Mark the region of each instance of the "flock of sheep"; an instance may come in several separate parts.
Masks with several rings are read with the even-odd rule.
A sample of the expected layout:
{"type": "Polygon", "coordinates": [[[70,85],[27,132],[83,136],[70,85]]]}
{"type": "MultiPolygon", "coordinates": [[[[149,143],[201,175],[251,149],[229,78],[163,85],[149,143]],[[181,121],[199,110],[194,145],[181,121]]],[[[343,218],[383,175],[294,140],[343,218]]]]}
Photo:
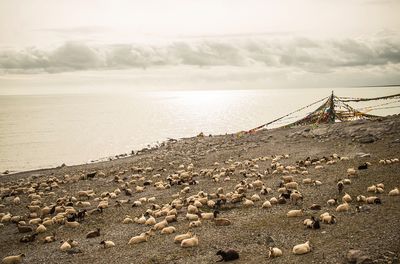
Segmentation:
{"type": "MultiPolygon", "coordinates": [[[[147,231],[133,236],[127,241],[118,241],[104,240],[99,243],[106,249],[114,247],[120,243],[134,245],[147,242],[155,236],[164,236],[183,248],[196,247],[201,243],[201,234],[196,232],[196,228],[208,222],[217,226],[230,226],[233,220],[219,216],[225,208],[232,206],[236,208],[257,206],[264,210],[286,203],[301,204],[304,199],[313,199],[300,191],[300,187],[306,185],[318,186],[324,183],[309,176],[309,169],[323,170],[325,166],[331,166],[339,162],[346,162],[349,158],[333,154],[329,157],[301,160],[292,165],[283,165],[283,161],[290,155],[265,156],[243,161],[228,160],[221,164],[216,162],[212,168],[198,169],[192,164],[176,166],[174,173],[167,175],[155,174],[152,167],[136,167],[112,174],[101,171],[79,175],[65,175],[61,177],[51,177],[44,179],[27,179],[16,182],[2,183],[0,187],[0,231],[8,225],[14,226],[18,233],[24,234],[19,239],[22,244],[40,241],[44,244],[57,241],[56,227],[62,225],[72,230],[86,223],[87,219],[101,214],[111,206],[142,208],[142,213],[134,217],[128,214],[119,220],[126,225],[133,224],[147,226],[147,231]],[[60,196],[64,184],[73,184],[89,178],[110,178],[117,186],[114,190],[98,193],[94,189],[82,190],[73,194],[60,196]],[[173,188],[177,190],[166,203],[159,203],[155,196],[149,197],[143,196],[150,187],[160,191],[173,188]],[[209,180],[215,183],[215,192],[200,191],[194,194],[191,186],[199,184],[204,180],[209,180]],[[278,176],[280,180],[279,186],[267,186],[265,178],[278,176]],[[269,169],[260,174],[258,162],[271,161],[269,169]],[[238,181],[232,190],[224,190],[222,182],[238,181]],[[179,230],[173,222],[187,223],[185,230],[179,230]],[[26,209],[25,214],[12,214],[16,207],[26,209]],[[298,175],[304,175],[300,181],[298,175]],[[273,195],[269,200],[266,195],[273,195]],[[134,200],[138,195],[143,197],[134,200]],[[170,234],[178,234],[170,238],[170,234]]],[[[336,207],[337,216],[326,212],[314,217],[304,219],[303,223],[306,228],[319,229],[321,224],[335,224],[342,213],[350,210],[353,203],[357,210],[363,210],[367,204],[381,204],[382,195],[399,196],[399,188],[393,185],[390,191],[386,191],[383,183],[374,183],[365,189],[371,196],[360,195],[353,197],[345,192],[346,186],[357,180],[359,172],[371,166],[383,166],[400,162],[397,158],[377,161],[373,164],[367,162],[356,168],[348,168],[347,173],[348,178],[337,180],[337,192],[341,199],[332,198],[326,201],[327,206],[336,207]]],[[[79,253],[79,243],[71,238],[61,242],[60,251],[71,253],[79,253]]],[[[221,256],[221,262],[239,259],[239,253],[236,249],[218,250],[217,255],[221,256]]],[[[309,241],[301,241],[292,248],[292,254],[299,255],[311,252],[312,246],[309,241]]],[[[321,204],[315,203],[310,208],[287,211],[287,217],[305,217],[305,210],[317,211],[321,209],[321,204]]],[[[269,247],[265,254],[269,259],[283,256],[283,250],[277,247],[269,247]]],[[[26,253],[4,257],[2,263],[21,263],[26,253]]],[[[101,229],[96,228],[85,235],[88,239],[100,236],[101,229]]]]}

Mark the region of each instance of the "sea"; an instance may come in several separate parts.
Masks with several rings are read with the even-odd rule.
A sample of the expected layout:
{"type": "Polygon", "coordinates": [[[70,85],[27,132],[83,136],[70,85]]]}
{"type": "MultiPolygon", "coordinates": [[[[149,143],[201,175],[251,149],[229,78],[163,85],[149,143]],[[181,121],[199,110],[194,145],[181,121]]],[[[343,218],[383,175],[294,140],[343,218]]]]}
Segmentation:
{"type": "MultiPolygon", "coordinates": [[[[69,165],[90,163],[158,144],[168,139],[176,139],[195,136],[200,133],[216,135],[249,130],[329,96],[333,91],[337,96],[350,97],[375,97],[400,93],[400,87],[375,87],[288,89],[226,90],[185,90],[117,91],[113,89],[104,89],[79,92],[64,87],[56,93],[42,92],[31,94],[29,92],[15,93],[8,91],[0,94],[0,172],[7,170],[14,172],[59,166],[63,164],[69,165]]],[[[365,103],[348,103],[354,107],[374,115],[388,115],[400,113],[399,101],[382,100],[365,103]],[[364,108],[371,105],[374,108],[364,108]]],[[[317,108],[323,102],[319,102],[267,128],[271,128],[292,122],[317,108]]]]}

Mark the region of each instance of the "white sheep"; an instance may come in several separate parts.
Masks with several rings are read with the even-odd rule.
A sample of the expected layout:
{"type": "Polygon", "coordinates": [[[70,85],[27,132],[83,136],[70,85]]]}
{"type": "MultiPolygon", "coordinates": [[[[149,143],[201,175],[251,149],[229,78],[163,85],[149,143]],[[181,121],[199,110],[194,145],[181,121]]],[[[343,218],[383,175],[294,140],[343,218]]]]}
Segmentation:
{"type": "Polygon", "coordinates": [[[365,196],[363,195],[358,195],[356,199],[358,201],[356,202],[361,202],[366,203],[367,201],[365,196]]]}
{"type": "Polygon", "coordinates": [[[310,178],[306,178],[302,180],[302,183],[305,184],[312,184],[313,182],[314,181],[310,178]]]}
{"type": "Polygon", "coordinates": [[[377,185],[373,185],[368,187],[367,188],[367,192],[376,192],[377,187],[375,186],[377,185]]]}
{"type": "Polygon", "coordinates": [[[191,238],[189,238],[182,240],[181,245],[181,247],[185,248],[189,247],[193,247],[198,246],[199,241],[197,235],[195,235],[191,238]]]}
{"type": "Polygon", "coordinates": [[[190,221],[197,221],[199,218],[200,217],[196,214],[192,214],[188,213],[186,215],[186,219],[188,219],[190,221]]]}
{"type": "Polygon", "coordinates": [[[195,214],[198,213],[198,208],[195,206],[190,204],[189,206],[188,204],[188,207],[187,212],[191,214],[195,214]]]}
{"type": "Polygon", "coordinates": [[[11,221],[12,215],[9,213],[6,214],[2,217],[0,222],[3,223],[7,223],[11,221]]]}
{"type": "Polygon", "coordinates": [[[68,222],[70,221],[65,221],[65,226],[68,227],[72,228],[76,228],[80,226],[80,223],[75,221],[68,222]]]}
{"type": "Polygon", "coordinates": [[[81,202],[83,201],[78,201],[76,204],[77,208],[78,207],[84,208],[91,207],[91,203],[87,201],[81,202]]]}
{"type": "Polygon", "coordinates": [[[273,197],[269,200],[272,205],[274,205],[278,204],[278,201],[276,197],[273,197]]]}
{"type": "Polygon", "coordinates": [[[343,203],[338,206],[337,205],[336,211],[339,212],[344,212],[349,210],[350,209],[350,205],[346,202],[343,203]]]}
{"type": "Polygon", "coordinates": [[[350,185],[351,184],[351,180],[349,179],[343,179],[343,181],[342,181],[344,185],[350,185]]]}
{"type": "Polygon", "coordinates": [[[350,176],[357,176],[357,171],[353,168],[348,168],[347,171],[347,175],[350,176]]]}
{"type": "Polygon", "coordinates": [[[322,182],[318,180],[316,180],[313,182],[314,186],[321,186],[322,184],[322,182]]]}
{"type": "Polygon", "coordinates": [[[307,227],[311,227],[313,222],[315,221],[313,220],[308,218],[303,221],[303,225],[305,225],[307,227]]]}
{"type": "Polygon", "coordinates": [[[13,200],[14,205],[18,205],[21,204],[21,201],[19,197],[17,195],[13,200]]]}
{"type": "Polygon", "coordinates": [[[322,218],[322,222],[328,224],[333,224],[337,222],[336,219],[337,218],[333,215],[331,215],[327,214],[329,215],[324,215],[322,218]]]}
{"type": "Polygon", "coordinates": [[[350,203],[352,200],[351,196],[349,194],[345,193],[345,194],[342,198],[342,202],[350,203]]]}
{"type": "Polygon", "coordinates": [[[190,231],[189,231],[185,234],[183,234],[175,236],[174,241],[176,243],[181,243],[182,240],[183,242],[183,240],[191,237],[192,236],[192,232],[190,231]]]}
{"type": "Polygon", "coordinates": [[[390,191],[388,195],[391,196],[399,196],[400,194],[400,192],[398,188],[397,187],[395,188],[394,189],[390,191]]]}
{"type": "Polygon", "coordinates": [[[210,212],[211,213],[201,213],[201,219],[206,220],[212,220],[214,217],[214,213],[210,212]]]}
{"type": "Polygon", "coordinates": [[[155,225],[156,223],[156,219],[152,216],[151,216],[145,221],[145,225],[155,225]]]}
{"type": "Polygon", "coordinates": [[[115,247],[115,243],[113,241],[109,241],[110,240],[106,241],[101,241],[100,244],[104,245],[104,248],[108,248],[115,247]]]}
{"type": "Polygon", "coordinates": [[[8,256],[4,258],[3,257],[2,263],[5,264],[17,264],[22,262],[22,259],[26,256],[23,254],[18,254],[20,255],[8,256]]]}
{"type": "Polygon", "coordinates": [[[44,225],[40,224],[36,229],[36,232],[39,233],[43,233],[47,231],[46,227],[44,225]]]}
{"type": "Polygon", "coordinates": [[[262,204],[262,208],[271,208],[272,206],[271,202],[267,200],[268,201],[266,201],[262,204]]]}
{"type": "Polygon", "coordinates": [[[294,246],[292,251],[295,255],[299,255],[308,253],[312,250],[311,249],[309,241],[306,242],[302,244],[299,244],[295,246],[294,246]]]}
{"type": "Polygon", "coordinates": [[[257,190],[262,188],[263,184],[264,183],[260,180],[257,180],[252,183],[253,187],[257,190]]]}
{"type": "Polygon", "coordinates": [[[142,233],[138,236],[135,236],[130,239],[128,243],[130,245],[136,244],[148,241],[149,235],[148,233],[142,233]]]}
{"type": "Polygon", "coordinates": [[[330,199],[327,201],[327,205],[332,206],[336,205],[337,203],[337,199],[330,199]]]}
{"type": "Polygon", "coordinates": [[[290,199],[292,203],[297,204],[297,203],[299,200],[303,200],[303,197],[301,193],[299,192],[292,192],[290,195],[290,199]]]}
{"type": "Polygon", "coordinates": [[[298,183],[296,182],[290,182],[283,185],[288,189],[298,189],[298,183]]]}
{"type": "Polygon", "coordinates": [[[131,217],[127,215],[122,222],[124,224],[129,224],[134,222],[132,218],[131,217]]]}
{"type": "Polygon", "coordinates": [[[282,180],[286,183],[293,182],[294,181],[293,176],[282,176],[282,180]]]}
{"type": "Polygon", "coordinates": [[[168,224],[168,223],[165,219],[160,222],[154,225],[154,229],[157,230],[161,230],[169,225],[168,224]]]}
{"type": "Polygon", "coordinates": [[[172,226],[168,226],[170,227],[166,227],[161,230],[161,234],[171,234],[175,232],[176,232],[176,228],[172,226]]]}
{"type": "Polygon", "coordinates": [[[253,201],[246,198],[244,198],[243,204],[245,207],[249,207],[254,206],[254,202],[253,201]]]}
{"type": "Polygon", "coordinates": [[[261,199],[259,195],[258,194],[254,194],[251,198],[251,200],[254,202],[262,200],[261,199]]]}
{"type": "Polygon", "coordinates": [[[320,220],[321,222],[323,218],[323,217],[329,215],[329,212],[324,212],[326,213],[323,213],[319,216],[320,220]]]}
{"type": "Polygon", "coordinates": [[[282,250],[278,249],[280,248],[275,247],[271,248],[273,247],[269,247],[268,254],[268,258],[274,258],[282,256],[283,254],[282,255],[282,250]]]}
{"type": "Polygon", "coordinates": [[[60,250],[62,251],[66,251],[72,248],[71,244],[67,241],[66,241],[60,246],[60,250]]]}
{"type": "Polygon", "coordinates": [[[142,214],[143,215],[139,218],[135,217],[134,220],[134,222],[140,224],[144,224],[146,223],[146,219],[144,215],[142,214]]]}
{"type": "Polygon", "coordinates": [[[371,197],[367,197],[366,200],[368,204],[381,204],[381,199],[375,196],[369,196],[371,197]]]}
{"type": "Polygon", "coordinates": [[[299,209],[301,210],[291,210],[287,213],[287,217],[298,217],[303,216],[303,209],[299,209]]]}
{"type": "Polygon", "coordinates": [[[195,221],[191,221],[189,224],[190,229],[191,228],[200,227],[202,224],[203,223],[199,220],[195,221]]]}

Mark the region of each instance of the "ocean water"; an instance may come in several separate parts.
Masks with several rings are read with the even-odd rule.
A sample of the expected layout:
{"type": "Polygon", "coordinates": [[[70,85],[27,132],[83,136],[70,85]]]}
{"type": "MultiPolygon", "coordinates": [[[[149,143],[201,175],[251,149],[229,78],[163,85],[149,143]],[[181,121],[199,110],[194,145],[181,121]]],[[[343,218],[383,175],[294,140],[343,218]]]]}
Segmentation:
{"type": "MultiPolygon", "coordinates": [[[[78,93],[71,92],[52,94],[38,94],[0,95],[0,170],[18,171],[57,166],[63,163],[68,165],[84,163],[122,153],[128,153],[170,138],[178,138],[194,136],[201,132],[207,134],[219,134],[232,133],[253,128],[330,95],[332,89],[338,96],[371,97],[400,93],[399,87],[374,87],[372,88],[303,89],[230,90],[208,91],[146,91],[117,92],[109,91],[78,93]]],[[[369,112],[373,114],[383,115],[399,113],[400,108],[387,108],[369,112]]],[[[294,121],[321,105],[317,104],[295,115],[293,119],[289,119],[274,126],[294,121]]],[[[367,103],[371,106],[387,102],[376,101],[367,103]]],[[[363,104],[350,104],[356,107],[365,107],[363,104]]]]}

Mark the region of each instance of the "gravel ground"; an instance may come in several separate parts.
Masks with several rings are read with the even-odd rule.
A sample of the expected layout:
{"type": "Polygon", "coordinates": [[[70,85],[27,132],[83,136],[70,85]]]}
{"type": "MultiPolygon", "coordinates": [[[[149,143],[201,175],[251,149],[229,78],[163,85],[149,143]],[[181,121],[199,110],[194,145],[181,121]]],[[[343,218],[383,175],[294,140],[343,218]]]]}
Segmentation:
{"type": "MultiPolygon", "coordinates": [[[[14,223],[4,223],[0,230],[0,257],[22,253],[26,255],[24,263],[214,263],[220,258],[214,254],[220,249],[235,248],[240,254],[240,259],[233,263],[346,263],[346,253],[351,249],[361,249],[375,263],[399,263],[400,253],[400,196],[388,196],[388,191],[400,186],[400,163],[379,164],[379,159],[400,158],[400,115],[373,121],[358,121],[350,123],[267,130],[263,130],[253,134],[187,138],[165,144],[156,149],[144,151],[136,155],[106,162],[33,171],[0,176],[0,185],[2,197],[9,186],[29,186],[36,182],[43,182],[52,177],[59,179],[59,188],[53,190],[56,196],[42,195],[42,203],[49,205],[55,203],[56,199],[65,195],[76,196],[79,190],[94,189],[97,198],[102,192],[111,192],[133,179],[136,167],[152,167],[153,171],[140,173],[147,180],[159,181],[179,170],[178,166],[193,163],[195,172],[205,169],[228,167],[234,162],[289,153],[289,158],[278,161],[285,165],[295,165],[297,161],[307,157],[316,158],[328,157],[334,153],[349,157],[349,161],[339,161],[333,165],[322,164],[325,168],[317,170],[312,166],[308,166],[309,175],[293,174],[305,199],[298,205],[286,204],[274,206],[270,209],[261,209],[263,201],[279,195],[277,188],[282,175],[265,173],[271,166],[271,159],[255,161],[259,167],[245,168],[250,173],[261,173],[264,184],[274,192],[262,197],[262,201],[256,202],[254,207],[246,208],[240,204],[228,205],[221,209],[221,216],[232,220],[231,226],[215,226],[212,221],[203,221],[203,226],[192,229],[199,236],[199,247],[184,249],[173,242],[174,235],[185,233],[189,230],[188,221],[184,219],[186,208],[182,209],[178,216],[178,221],[170,224],[176,227],[177,233],[164,236],[158,232],[145,243],[134,245],[127,244],[130,238],[148,230],[149,227],[137,224],[122,224],[125,215],[139,216],[152,206],[148,203],[132,208],[132,202],[142,197],[156,197],[156,203],[161,205],[173,201],[172,195],[177,193],[185,187],[175,185],[164,191],[148,185],[143,193],[134,193],[130,198],[122,193],[115,199],[110,199],[110,206],[101,214],[87,216],[78,228],[73,229],[60,225],[53,225],[34,242],[23,244],[18,241],[25,234],[20,234],[14,223]],[[334,207],[327,206],[326,201],[331,198],[339,198],[336,183],[338,179],[347,178],[347,169],[357,166],[367,161],[373,164],[366,170],[359,171],[358,176],[350,178],[353,184],[345,186],[345,191],[355,199],[358,194],[369,196],[375,195],[381,198],[382,205],[369,205],[369,212],[356,212],[357,202],[352,201],[350,212],[336,213],[334,207]],[[323,211],[337,215],[338,222],[333,225],[322,224],[319,230],[306,229],[301,222],[312,215],[319,216],[323,211]],[[73,239],[79,242],[80,254],[68,254],[59,250],[60,242],[73,239]],[[289,210],[302,208],[307,209],[314,203],[323,206],[320,211],[306,210],[303,217],[287,218],[286,214],[289,210]],[[292,247],[309,240],[313,250],[308,254],[298,256],[291,253],[292,247]],[[267,259],[268,246],[276,246],[283,250],[283,256],[275,259],[267,259]],[[367,186],[383,182],[385,186],[383,195],[367,193],[367,186]],[[98,227],[102,230],[100,237],[87,239],[84,234],[98,227]],[[321,186],[305,185],[300,182],[307,177],[323,182],[321,186]],[[57,242],[42,244],[40,239],[56,232],[57,242]],[[107,176],[87,179],[81,176],[93,171],[102,172],[107,176]],[[112,240],[117,245],[113,248],[103,249],[99,243],[103,240],[112,240]],[[114,206],[116,200],[129,198],[131,202],[120,207],[114,206]],[[357,153],[370,153],[369,157],[358,157],[357,153]],[[158,173],[162,176],[156,179],[152,176],[158,173]],[[115,181],[116,175],[121,181],[115,181]]],[[[199,184],[190,186],[189,196],[200,192],[215,193],[218,187],[223,187],[226,193],[234,190],[235,185],[244,179],[252,183],[256,178],[250,175],[246,178],[238,172],[242,169],[237,168],[229,181],[213,182],[210,177],[202,176],[195,177],[199,184]]],[[[1,202],[0,212],[16,215],[27,215],[28,194],[20,194],[21,205],[12,205],[12,197],[4,197],[1,202]]],[[[249,189],[245,196],[250,197],[260,190],[249,189]]],[[[134,189],[134,185],[142,185],[144,181],[137,181],[130,188],[134,189]]],[[[90,201],[94,208],[98,204],[91,197],[90,201]]],[[[212,211],[208,207],[203,211],[212,211]]]]}

